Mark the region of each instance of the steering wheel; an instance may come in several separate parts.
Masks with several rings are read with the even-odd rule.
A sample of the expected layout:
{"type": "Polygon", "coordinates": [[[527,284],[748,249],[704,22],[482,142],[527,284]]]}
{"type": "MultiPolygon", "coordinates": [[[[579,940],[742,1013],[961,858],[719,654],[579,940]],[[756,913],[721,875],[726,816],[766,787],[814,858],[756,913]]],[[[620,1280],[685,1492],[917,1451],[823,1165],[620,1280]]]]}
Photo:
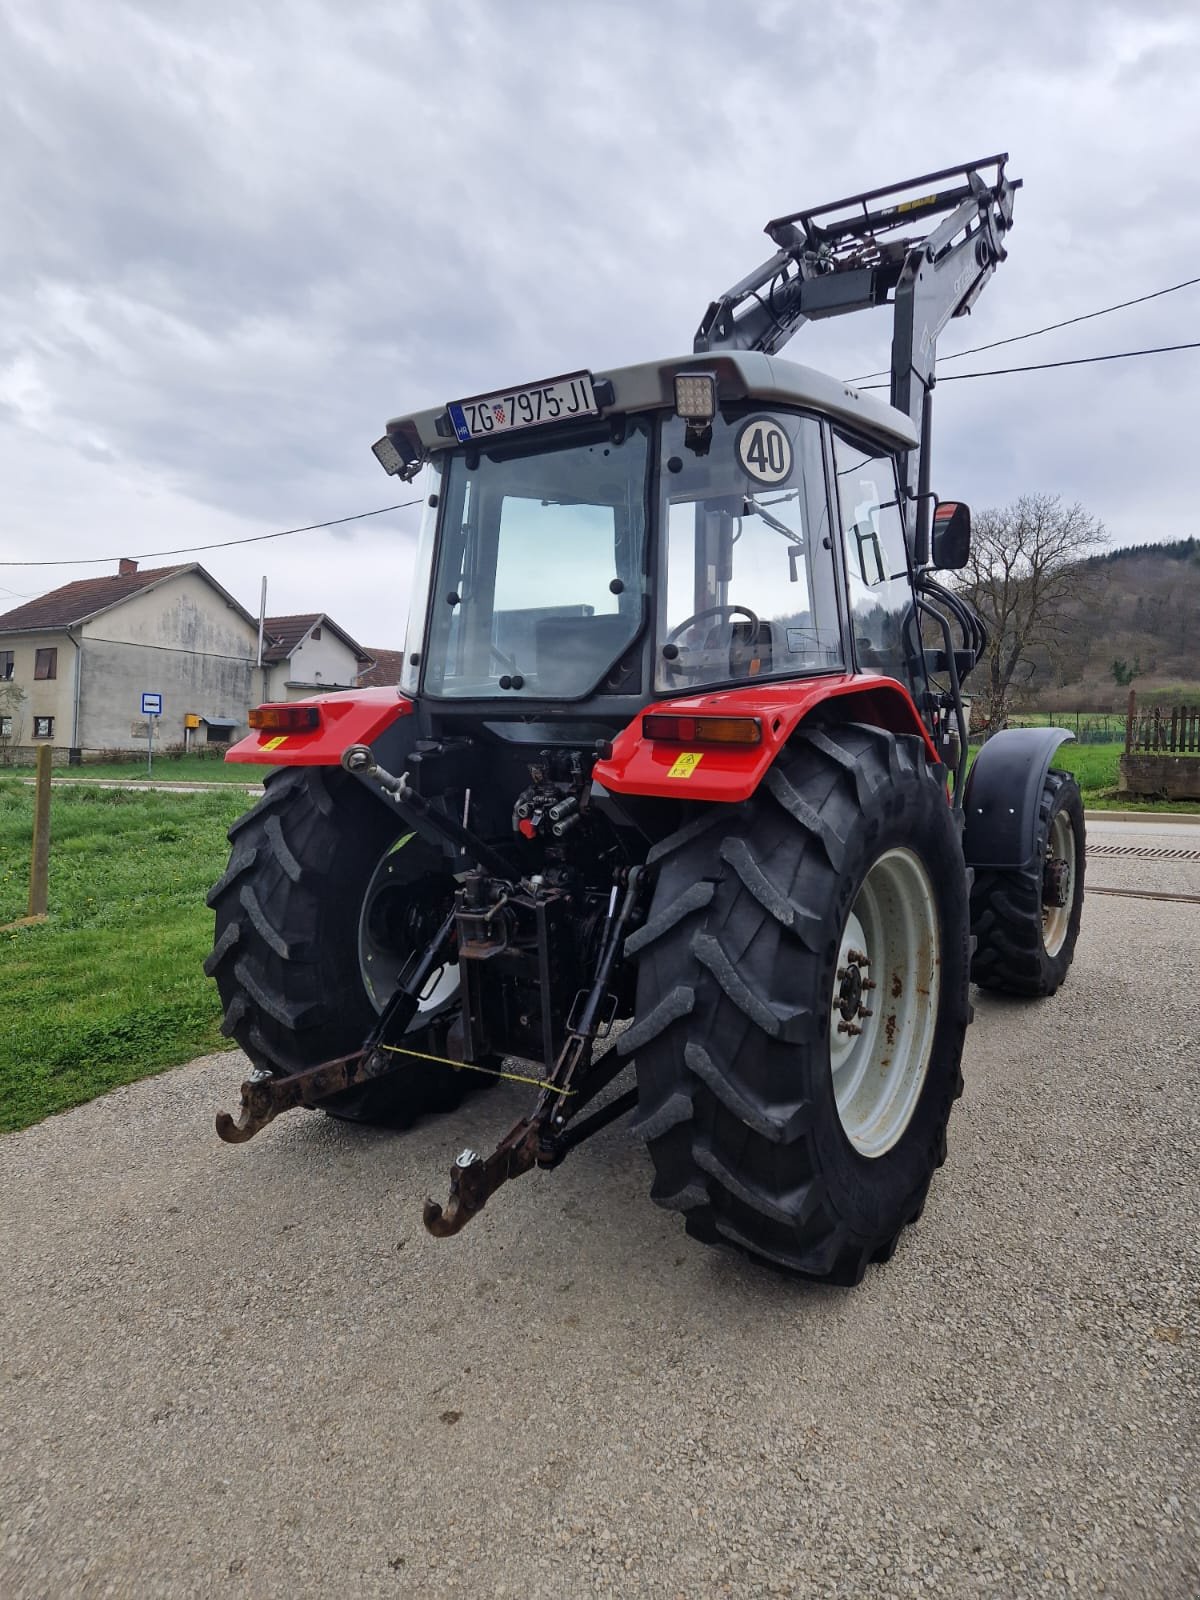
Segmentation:
{"type": "MultiPolygon", "coordinates": [[[[756,633],[761,624],[759,617],[749,607],[738,604],[726,604],[709,607],[692,614],[671,630],[662,647],[664,652],[690,627],[709,618],[723,618],[725,626],[721,636],[712,648],[731,650],[733,642],[733,616],[738,613],[745,618],[756,633]]],[[[677,657],[667,657],[668,670],[673,676],[689,673],[688,665],[680,662],[677,657]]],[[[710,648],[707,644],[701,648],[710,648]]]]}
{"type": "Polygon", "coordinates": [[[747,619],[756,630],[761,625],[759,617],[748,607],[738,604],[725,604],[707,608],[692,614],[671,630],[662,648],[672,644],[691,626],[706,619],[719,616],[726,619],[729,632],[729,639],[732,643],[733,614],[738,613],[747,619]]]}

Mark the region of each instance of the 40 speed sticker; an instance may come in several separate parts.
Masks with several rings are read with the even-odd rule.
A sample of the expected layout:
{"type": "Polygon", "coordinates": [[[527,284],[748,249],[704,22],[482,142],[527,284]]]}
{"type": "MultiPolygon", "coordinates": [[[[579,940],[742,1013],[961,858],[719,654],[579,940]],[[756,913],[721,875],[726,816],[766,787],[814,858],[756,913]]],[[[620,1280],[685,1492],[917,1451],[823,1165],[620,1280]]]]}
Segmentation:
{"type": "Polygon", "coordinates": [[[740,465],[751,480],[766,487],[773,487],[784,483],[791,475],[793,463],[792,443],[784,430],[773,418],[760,416],[745,420],[736,437],[736,450],[740,465]]]}

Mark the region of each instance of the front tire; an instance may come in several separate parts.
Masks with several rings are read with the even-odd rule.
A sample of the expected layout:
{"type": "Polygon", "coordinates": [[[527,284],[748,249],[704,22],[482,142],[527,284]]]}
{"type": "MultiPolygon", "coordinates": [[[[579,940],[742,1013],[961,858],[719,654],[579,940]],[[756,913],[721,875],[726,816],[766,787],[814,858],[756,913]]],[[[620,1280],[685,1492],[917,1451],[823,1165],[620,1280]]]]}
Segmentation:
{"type": "MultiPolygon", "coordinates": [[[[204,969],[215,978],[224,1008],[223,1032],[234,1038],[257,1068],[282,1076],[356,1051],[369,1034],[408,954],[424,947],[452,902],[455,885],[438,850],[398,821],[354,779],[336,769],[299,767],[268,776],[265,796],[228,831],[233,848],[229,868],[207,897],[216,914],[215,943],[204,969]]],[[[475,1074],[414,1060],[393,1074],[330,1098],[322,1108],[343,1118],[405,1127],[424,1112],[452,1109],[475,1074]]],[[[457,969],[449,965],[432,983],[406,1037],[406,1047],[446,1055],[446,1031],[459,1014],[457,969]]]]}
{"type": "Polygon", "coordinates": [[[969,1012],[967,879],[957,818],[921,741],[863,725],[808,729],[791,742],[750,802],[703,812],[650,854],[660,869],[650,915],[626,946],[639,960],[637,1018],[618,1046],[637,1060],[641,1129],[656,1168],[653,1199],[684,1214],[688,1233],[708,1242],[724,1242],[806,1276],[847,1284],[859,1282],[868,1261],[890,1257],[901,1228],[920,1214],[933,1173],[945,1157],[947,1120],[962,1086],[960,1063],[969,1012]]]}
{"type": "Polygon", "coordinates": [[[1072,775],[1051,769],[1044,781],[1039,809],[1037,849],[1033,871],[977,871],[971,898],[972,926],[977,942],[972,971],[973,980],[984,988],[1025,997],[1044,997],[1054,994],[1066,976],[1072,962],[1081,923],[1085,864],[1085,822],[1078,784],[1072,775]]]}

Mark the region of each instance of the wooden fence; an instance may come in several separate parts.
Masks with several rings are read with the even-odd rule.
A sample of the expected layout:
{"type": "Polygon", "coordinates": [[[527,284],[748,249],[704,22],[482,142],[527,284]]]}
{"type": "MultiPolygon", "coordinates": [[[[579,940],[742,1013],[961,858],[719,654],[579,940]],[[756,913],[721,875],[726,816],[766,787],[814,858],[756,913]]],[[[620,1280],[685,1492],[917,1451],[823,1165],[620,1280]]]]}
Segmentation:
{"type": "Polygon", "coordinates": [[[1200,753],[1200,705],[1155,706],[1145,710],[1138,710],[1135,692],[1130,690],[1126,719],[1125,748],[1126,754],[1144,753],[1153,754],[1187,754],[1200,753]]]}
{"type": "Polygon", "coordinates": [[[1157,706],[1139,712],[1135,692],[1131,689],[1127,709],[1125,750],[1119,762],[1122,791],[1132,794],[1176,800],[1200,800],[1200,705],[1157,706]]]}

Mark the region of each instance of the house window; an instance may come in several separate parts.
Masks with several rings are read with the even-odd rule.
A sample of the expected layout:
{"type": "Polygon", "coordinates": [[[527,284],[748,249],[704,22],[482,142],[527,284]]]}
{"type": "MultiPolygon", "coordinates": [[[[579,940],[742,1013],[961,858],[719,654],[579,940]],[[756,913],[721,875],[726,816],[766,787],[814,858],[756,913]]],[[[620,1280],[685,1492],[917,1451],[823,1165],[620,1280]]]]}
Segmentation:
{"type": "Polygon", "coordinates": [[[7,739],[12,737],[13,729],[13,721],[12,716],[0,716],[0,738],[7,739]]]}
{"type": "Polygon", "coordinates": [[[54,718],[50,716],[35,716],[33,720],[33,738],[38,739],[52,739],[54,732],[54,718]]]}
{"type": "Polygon", "coordinates": [[[316,626],[311,630],[311,634],[310,636],[313,641],[320,641],[322,636],[322,631],[320,626],[316,626]]]}
{"type": "Polygon", "coordinates": [[[57,648],[44,648],[36,650],[34,680],[43,680],[56,679],[57,673],[57,648]]]}
{"type": "Polygon", "coordinates": [[[14,652],[10,650],[0,650],[0,680],[11,680],[14,675],[14,652]]]}

